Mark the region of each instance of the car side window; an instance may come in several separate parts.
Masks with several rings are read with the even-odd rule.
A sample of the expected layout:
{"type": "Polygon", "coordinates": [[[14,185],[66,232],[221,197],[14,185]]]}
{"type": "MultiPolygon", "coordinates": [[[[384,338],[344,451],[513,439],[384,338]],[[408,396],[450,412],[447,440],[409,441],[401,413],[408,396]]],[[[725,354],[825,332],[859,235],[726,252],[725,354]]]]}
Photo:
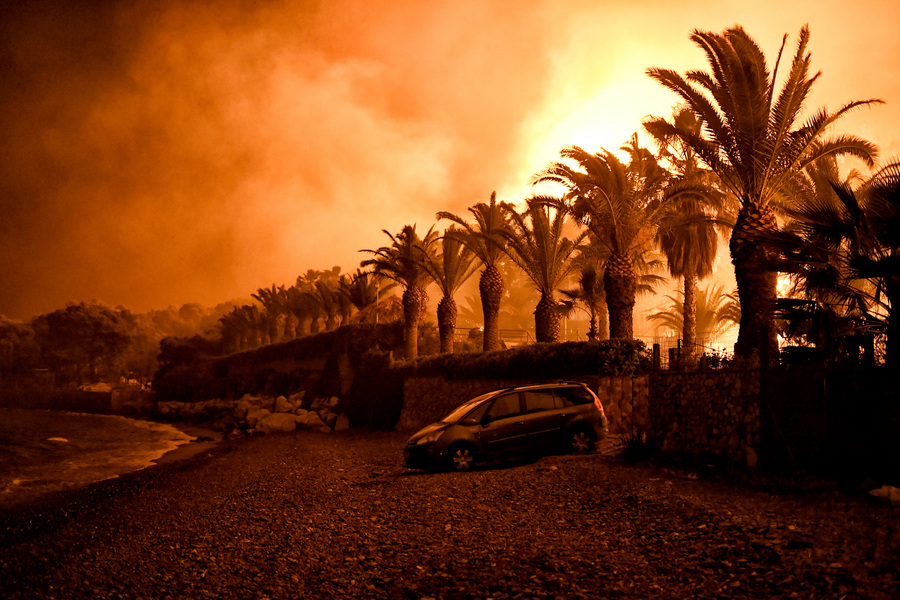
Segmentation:
{"type": "Polygon", "coordinates": [[[494,401],[488,413],[490,420],[493,421],[520,414],[519,393],[512,393],[500,396],[494,401]]]}
{"type": "Polygon", "coordinates": [[[524,391],[525,407],[526,413],[532,413],[555,409],[555,402],[552,390],[538,390],[536,391],[524,391]]]}

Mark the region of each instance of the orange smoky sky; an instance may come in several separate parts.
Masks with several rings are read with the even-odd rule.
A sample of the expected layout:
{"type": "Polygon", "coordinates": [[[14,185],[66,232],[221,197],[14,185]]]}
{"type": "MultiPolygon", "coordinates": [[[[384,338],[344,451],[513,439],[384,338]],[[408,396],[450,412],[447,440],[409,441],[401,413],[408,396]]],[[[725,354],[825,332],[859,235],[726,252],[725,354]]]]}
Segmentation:
{"type": "Polygon", "coordinates": [[[773,60],[785,32],[791,54],[802,24],[810,24],[813,68],[823,72],[810,105],[836,108],[849,100],[879,97],[888,104],[853,114],[843,126],[878,143],[885,158],[900,156],[899,8],[884,2],[731,2],[438,0],[432,1],[294,0],[73,2],[4,2],[0,34],[0,314],[21,319],[58,308],[70,301],[95,300],[140,311],[191,302],[213,305],[274,284],[290,284],[306,269],[357,268],[363,248],[378,248],[407,222],[426,232],[439,209],[462,213],[496,189],[502,200],[519,201],[528,194],[527,179],[571,143],[593,150],[619,147],[649,114],[668,115],[675,98],[644,75],[646,67],[706,68],[703,53],[687,38],[694,27],[716,31],[742,24],[773,60]]]}

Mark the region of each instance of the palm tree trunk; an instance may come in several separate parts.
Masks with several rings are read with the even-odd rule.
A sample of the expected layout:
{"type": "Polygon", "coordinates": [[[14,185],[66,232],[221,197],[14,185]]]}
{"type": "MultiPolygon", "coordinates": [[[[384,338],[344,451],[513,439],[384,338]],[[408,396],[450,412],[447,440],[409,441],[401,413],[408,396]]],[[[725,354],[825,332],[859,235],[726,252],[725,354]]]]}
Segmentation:
{"type": "Polygon", "coordinates": [[[484,321],[483,351],[490,351],[500,349],[499,322],[499,316],[500,304],[503,292],[503,278],[496,266],[490,265],[485,268],[480,277],[479,284],[479,290],[483,309],[484,321]]]}
{"type": "Polygon", "coordinates": [[[534,313],[536,338],[538,343],[546,342],[551,343],[558,341],[560,329],[560,315],[555,309],[557,304],[551,294],[542,294],[534,313]]]}
{"type": "Polygon", "coordinates": [[[765,247],[758,242],[762,230],[777,228],[774,214],[770,208],[747,200],[740,212],[729,244],[741,308],[741,316],[738,339],[735,345],[735,355],[748,358],[757,352],[761,365],[767,365],[777,359],[778,348],[774,322],[773,309],[777,291],[777,274],[767,268],[768,256],[765,247]]]}
{"type": "Polygon", "coordinates": [[[417,344],[418,340],[418,324],[425,310],[427,303],[427,296],[424,290],[415,286],[411,286],[405,290],[402,296],[402,301],[404,313],[404,330],[406,358],[410,360],[416,359],[418,356],[417,344]]]}
{"type": "Polygon", "coordinates": [[[609,339],[609,317],[608,306],[605,300],[601,300],[596,304],[597,326],[596,340],[600,341],[609,339]]]}
{"type": "Polygon", "coordinates": [[[697,340],[697,277],[685,275],[683,279],[684,283],[683,312],[683,325],[682,338],[684,350],[688,356],[692,356],[698,353],[697,340]]]}
{"type": "Polygon", "coordinates": [[[604,274],[604,287],[609,314],[610,338],[615,339],[620,338],[631,339],[633,335],[633,314],[635,302],[636,286],[636,278],[632,260],[627,255],[619,254],[613,254],[608,261],[604,274]]]}
{"type": "Polygon", "coordinates": [[[453,353],[454,336],[457,320],[457,305],[454,299],[450,296],[444,296],[440,302],[437,310],[439,334],[440,338],[440,353],[453,353]]]}

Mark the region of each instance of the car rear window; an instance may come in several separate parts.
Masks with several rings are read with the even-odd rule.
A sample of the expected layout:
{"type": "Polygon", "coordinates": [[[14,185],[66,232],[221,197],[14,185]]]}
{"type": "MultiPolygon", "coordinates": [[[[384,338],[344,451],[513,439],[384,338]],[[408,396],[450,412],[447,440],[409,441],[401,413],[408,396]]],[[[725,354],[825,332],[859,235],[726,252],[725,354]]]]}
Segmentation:
{"type": "Polygon", "coordinates": [[[557,401],[560,402],[562,407],[568,407],[593,403],[593,398],[589,392],[583,388],[579,387],[570,387],[568,388],[559,388],[554,390],[557,396],[557,401]]]}

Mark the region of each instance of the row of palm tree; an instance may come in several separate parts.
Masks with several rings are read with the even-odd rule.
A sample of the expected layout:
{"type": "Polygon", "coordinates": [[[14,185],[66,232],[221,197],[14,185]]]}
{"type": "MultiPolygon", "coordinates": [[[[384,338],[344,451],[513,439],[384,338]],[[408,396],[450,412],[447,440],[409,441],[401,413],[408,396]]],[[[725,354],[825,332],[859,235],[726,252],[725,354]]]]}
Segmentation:
{"type": "Polygon", "coordinates": [[[259,304],[240,305],[219,319],[220,330],[227,347],[233,350],[254,348],[264,344],[290,340],[324,330],[329,331],[340,325],[347,325],[356,312],[356,320],[376,322],[381,314],[371,308],[377,301],[379,292],[388,293],[394,285],[377,281],[373,273],[358,269],[354,275],[340,274],[340,267],[325,271],[310,270],[298,277],[296,283],[289,287],[272,285],[268,288],[261,288],[251,295],[259,304]]]}
{"type": "MultiPolygon", "coordinates": [[[[837,157],[852,156],[874,169],[877,150],[873,143],[851,135],[826,136],[828,129],[851,110],[880,103],[877,99],[850,102],[832,113],[822,108],[805,117],[804,106],[819,75],[810,71],[809,30],[803,27],[785,78],[778,76],[786,35],[771,73],[762,50],[740,26],[717,33],[695,30],[690,38],[705,52],[711,71],[694,70],[682,75],[669,69],[648,68],[649,76],[676,94],[680,101],[670,118],[650,117],[642,125],[657,145],[656,152],[640,146],[636,133],[617,153],[605,149],[592,153],[577,146],[563,148],[558,159],[532,176],[532,185],[554,184],[562,191],[557,195],[533,195],[522,209],[492,197],[469,207],[470,220],[449,212],[438,212],[436,218],[453,222],[441,235],[431,228],[421,239],[411,224],[395,235],[385,231],[391,244],[371,251],[356,275],[339,287],[303,276],[289,291],[273,286],[254,295],[264,307],[258,318],[267,320],[270,341],[279,324],[278,315],[295,320],[295,336],[319,320],[300,305],[314,297],[328,327],[348,319],[353,306],[362,307],[363,289],[353,299],[347,290],[387,280],[401,286],[407,357],[417,356],[417,330],[427,302],[426,286],[435,281],[442,292],[438,315],[442,351],[451,351],[457,311],[454,293],[477,269],[483,318],[483,350],[500,348],[499,315],[505,285],[499,267],[503,260],[514,264],[529,278],[540,297],[534,316],[538,342],[557,340],[560,314],[580,304],[590,316],[590,338],[601,338],[607,312],[610,338],[633,337],[635,297],[657,282],[655,250],[664,255],[669,274],[682,280],[681,326],[686,348],[697,346],[697,282],[711,274],[720,235],[728,233],[740,309],[736,355],[771,360],[777,353],[778,326],[788,318],[776,290],[779,271],[792,274],[796,293],[842,317],[872,324],[885,314],[889,335],[899,328],[900,283],[897,191],[900,169],[895,162],[858,185],[837,179],[837,157]],[[561,287],[574,279],[578,286],[565,291],[561,287]],[[283,302],[293,293],[297,306],[283,302]]],[[[253,320],[255,312],[236,308],[234,320],[253,320]]]]}

